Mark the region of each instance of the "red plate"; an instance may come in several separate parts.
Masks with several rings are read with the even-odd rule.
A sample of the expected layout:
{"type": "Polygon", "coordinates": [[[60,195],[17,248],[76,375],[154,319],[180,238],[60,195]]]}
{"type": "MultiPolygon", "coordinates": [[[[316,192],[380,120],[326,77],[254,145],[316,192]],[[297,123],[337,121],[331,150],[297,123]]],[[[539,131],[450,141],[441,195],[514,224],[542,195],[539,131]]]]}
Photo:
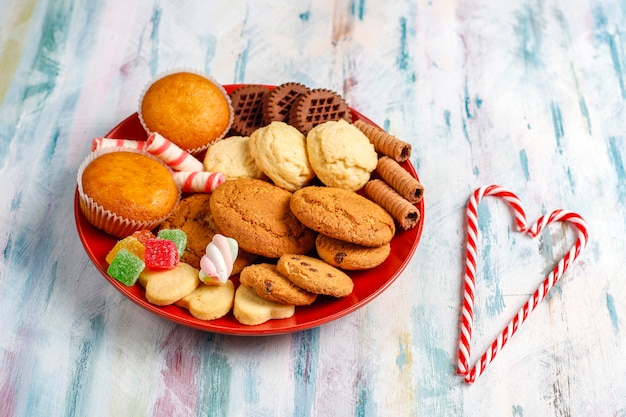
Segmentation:
{"type": "MultiPolygon", "coordinates": [[[[286,333],[304,330],[330,322],[346,315],[362,307],[379,295],[390,286],[405,268],[415,251],[422,233],[424,220],[424,203],[423,199],[416,205],[421,213],[421,219],[413,229],[406,231],[399,229],[391,242],[391,253],[384,263],[371,270],[348,272],[354,281],[354,290],[350,296],[339,299],[320,296],[312,305],[296,307],[295,315],[289,319],[271,320],[261,325],[249,326],[240,324],[231,313],[217,320],[205,321],[194,318],[187,310],[175,306],[159,307],[151,304],[146,300],[143,288],[138,284],[128,287],[120,283],[106,273],[108,266],[105,260],[106,255],[116,243],[117,239],[90,225],[80,210],[78,200],[78,191],[75,192],[74,212],[78,234],[88,255],[96,267],[109,282],[125,296],[143,308],[157,315],[177,323],[194,328],[217,333],[239,335],[266,335],[286,333]]],[[[147,136],[135,113],[113,128],[106,136],[111,138],[145,140],[147,136]]],[[[373,122],[355,110],[351,108],[353,120],[361,120],[373,124],[373,122]]],[[[418,178],[413,166],[410,162],[404,162],[403,167],[416,178],[418,178]]],[[[225,85],[225,89],[229,93],[241,85],[225,85]]],[[[238,277],[234,276],[233,281],[238,286],[238,277]]]]}

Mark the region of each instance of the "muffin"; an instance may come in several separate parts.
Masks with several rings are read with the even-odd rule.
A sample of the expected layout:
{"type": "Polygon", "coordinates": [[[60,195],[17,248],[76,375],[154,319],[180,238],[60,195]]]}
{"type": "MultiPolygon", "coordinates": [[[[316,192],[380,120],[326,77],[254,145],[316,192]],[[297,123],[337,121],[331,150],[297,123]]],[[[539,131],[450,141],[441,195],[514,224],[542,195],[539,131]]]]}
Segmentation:
{"type": "Polygon", "coordinates": [[[154,228],[168,217],[176,206],[180,198],[180,192],[174,181],[170,170],[161,162],[142,152],[110,148],[94,152],[88,156],[79,169],[77,178],[81,210],[90,224],[118,238],[123,238],[138,230],[154,228]]]}
{"type": "Polygon", "coordinates": [[[175,72],[162,76],[151,83],[141,97],[138,113],[142,124],[148,133],[157,132],[181,148],[190,153],[197,154],[204,150],[210,144],[224,137],[232,124],[233,118],[233,112],[230,99],[222,86],[209,78],[192,72],[175,72]]]}

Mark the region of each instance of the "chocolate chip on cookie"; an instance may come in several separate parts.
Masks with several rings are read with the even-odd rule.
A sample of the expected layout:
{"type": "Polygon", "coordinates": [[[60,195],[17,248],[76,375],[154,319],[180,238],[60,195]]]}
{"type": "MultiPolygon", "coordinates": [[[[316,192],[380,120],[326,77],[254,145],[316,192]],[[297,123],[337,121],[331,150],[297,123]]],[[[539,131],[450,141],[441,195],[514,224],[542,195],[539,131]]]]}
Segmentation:
{"type": "Polygon", "coordinates": [[[348,295],[352,292],[354,285],[353,281],[347,274],[319,259],[303,255],[289,254],[285,254],[278,259],[277,270],[297,286],[315,294],[329,295],[335,297],[344,297],[348,295]]]}
{"type": "Polygon", "coordinates": [[[309,292],[297,286],[287,278],[277,271],[276,265],[267,263],[262,263],[249,266],[243,269],[240,275],[240,283],[245,286],[252,289],[259,297],[275,302],[294,305],[309,305],[317,298],[317,294],[309,292]]]}

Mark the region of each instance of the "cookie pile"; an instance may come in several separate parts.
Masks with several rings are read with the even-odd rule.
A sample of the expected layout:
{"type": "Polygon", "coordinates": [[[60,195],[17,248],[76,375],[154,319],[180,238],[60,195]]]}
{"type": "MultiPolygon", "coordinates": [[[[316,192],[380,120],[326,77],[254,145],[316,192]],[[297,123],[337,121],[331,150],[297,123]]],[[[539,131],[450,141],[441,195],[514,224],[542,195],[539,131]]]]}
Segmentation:
{"type": "MultiPolygon", "coordinates": [[[[353,123],[350,109],[339,95],[328,89],[311,89],[299,83],[289,82],[273,88],[261,85],[244,85],[228,94],[232,108],[232,124],[227,134],[210,144],[202,154],[193,154],[178,147],[158,132],[150,132],[150,144],[158,141],[160,151],[152,150],[154,156],[161,156],[172,169],[183,196],[174,211],[154,231],[180,230],[188,239],[179,255],[180,262],[171,268],[157,270],[144,267],[135,281],[146,288],[147,301],[158,305],[177,304],[201,320],[213,320],[231,311],[239,323],[255,326],[268,320],[291,317],[297,306],[313,304],[319,297],[347,297],[355,285],[347,271],[371,269],[383,263],[390,254],[392,240],[398,229],[407,230],[418,225],[420,213],[416,206],[423,196],[424,187],[400,165],[411,156],[411,145],[360,119],[353,123]],[[216,236],[235,241],[239,249],[231,254],[225,249],[212,268],[203,268],[202,263],[209,253],[209,247],[216,236]],[[185,169],[176,169],[183,161],[185,169]]],[[[121,146],[150,151],[141,141],[96,139],[93,146],[121,146]]],[[[134,280],[125,280],[126,285],[134,285],[134,280]]]]}

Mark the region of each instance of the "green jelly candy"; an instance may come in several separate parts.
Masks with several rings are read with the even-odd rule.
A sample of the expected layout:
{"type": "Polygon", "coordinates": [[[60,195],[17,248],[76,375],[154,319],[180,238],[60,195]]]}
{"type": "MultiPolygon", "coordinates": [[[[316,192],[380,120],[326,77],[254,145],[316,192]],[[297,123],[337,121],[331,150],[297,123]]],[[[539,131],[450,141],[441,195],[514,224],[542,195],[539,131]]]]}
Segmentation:
{"type": "Polygon", "coordinates": [[[131,286],[135,284],[140,274],[145,269],[145,264],[143,260],[125,248],[121,248],[118,252],[109,266],[107,270],[108,275],[109,275],[123,284],[127,286],[131,286]]]}
{"type": "Polygon", "coordinates": [[[182,257],[187,244],[187,237],[186,233],[182,230],[178,229],[163,229],[158,232],[157,237],[162,239],[166,239],[174,242],[177,248],[179,257],[182,257]]]}

